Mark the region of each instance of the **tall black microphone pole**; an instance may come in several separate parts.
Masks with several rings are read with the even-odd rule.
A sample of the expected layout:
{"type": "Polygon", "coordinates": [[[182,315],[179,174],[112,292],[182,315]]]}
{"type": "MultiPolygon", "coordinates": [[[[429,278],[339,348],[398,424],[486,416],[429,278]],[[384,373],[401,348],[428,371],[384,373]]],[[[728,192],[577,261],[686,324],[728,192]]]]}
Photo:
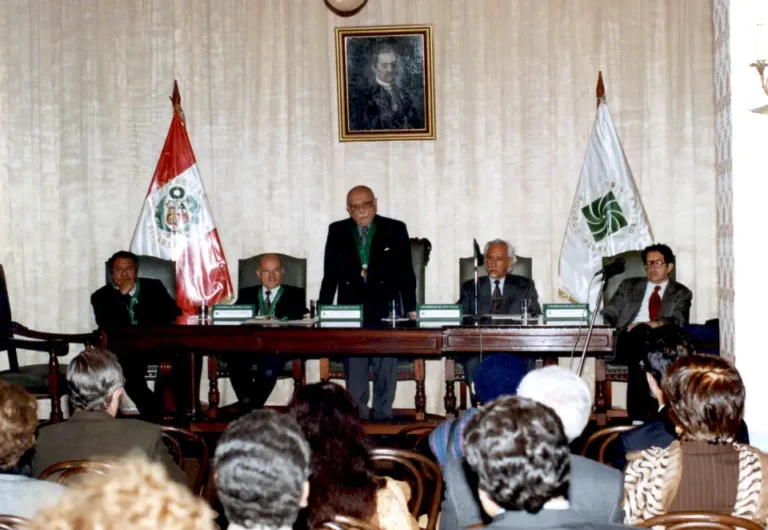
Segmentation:
{"type": "Polygon", "coordinates": [[[478,315],[478,301],[479,297],[478,288],[478,266],[483,264],[481,262],[482,258],[482,254],[480,253],[479,246],[476,239],[473,238],[473,245],[474,267],[474,316],[477,317],[478,315]]]}
{"type": "Polygon", "coordinates": [[[599,309],[607,281],[612,276],[624,272],[625,268],[625,260],[620,257],[600,270],[595,274],[602,274],[602,279],[600,288],[592,317],[578,367],[577,375],[581,376],[584,362],[599,309]]]}

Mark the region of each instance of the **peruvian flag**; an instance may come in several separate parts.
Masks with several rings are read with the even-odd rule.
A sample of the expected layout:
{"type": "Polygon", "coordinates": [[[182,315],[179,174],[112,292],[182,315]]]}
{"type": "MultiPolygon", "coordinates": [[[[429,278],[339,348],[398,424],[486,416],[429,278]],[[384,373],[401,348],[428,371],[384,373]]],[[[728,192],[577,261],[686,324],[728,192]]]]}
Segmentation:
{"type": "Polygon", "coordinates": [[[200,304],[204,301],[209,305],[230,302],[233,298],[233,288],[222,247],[185,125],[178,86],[175,81],[172,99],[174,111],[172,121],[131,242],[130,250],[139,255],[148,255],[175,261],[177,273],[176,301],[183,313],[189,315],[198,313],[200,304]]]}

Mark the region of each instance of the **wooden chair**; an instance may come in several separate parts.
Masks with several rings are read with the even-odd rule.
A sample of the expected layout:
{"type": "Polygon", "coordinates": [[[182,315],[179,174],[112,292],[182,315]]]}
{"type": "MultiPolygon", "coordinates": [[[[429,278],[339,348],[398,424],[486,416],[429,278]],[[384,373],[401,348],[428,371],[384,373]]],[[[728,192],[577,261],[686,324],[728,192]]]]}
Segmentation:
{"type": "Polygon", "coordinates": [[[25,518],[13,515],[8,515],[2,514],[0,517],[0,530],[14,530],[22,528],[29,520],[25,518]]]}
{"type": "Polygon", "coordinates": [[[31,330],[13,321],[6,280],[3,268],[0,264],[0,352],[7,351],[9,366],[8,370],[0,372],[0,378],[12,383],[18,384],[37,397],[45,397],[51,399],[51,419],[54,423],[62,420],[61,399],[67,388],[63,373],[59,364],[58,358],[68,355],[70,343],[89,345],[97,345],[99,340],[97,334],[65,334],[49,333],[31,330]],[[48,363],[20,366],[17,354],[17,349],[48,353],[48,363]]]}
{"type": "Polygon", "coordinates": [[[667,530],[691,530],[695,529],[722,530],[735,530],[739,529],[750,530],[763,530],[762,526],[751,520],[745,518],[714,512],[674,512],[660,515],[646,520],[637,525],[644,528],[650,528],[662,526],[667,530]]]}
{"type": "Polygon", "coordinates": [[[593,446],[597,446],[597,462],[604,463],[605,452],[608,446],[617,439],[620,433],[633,429],[633,425],[620,425],[601,429],[589,436],[585,442],[581,453],[583,457],[593,453],[593,446]]]}
{"type": "MultiPolygon", "coordinates": [[[[428,515],[428,523],[427,530],[435,530],[443,491],[443,479],[439,468],[434,461],[416,452],[398,449],[391,449],[377,448],[369,452],[378,475],[392,475],[396,467],[400,468],[411,487],[411,498],[409,502],[409,509],[416,520],[422,512],[428,515]]],[[[403,475],[397,475],[392,478],[399,478],[403,475]]]]}
{"type": "Polygon", "coordinates": [[[396,435],[396,447],[404,449],[419,452],[423,447],[428,439],[429,435],[434,431],[435,427],[434,425],[409,425],[411,426],[406,426],[399,430],[396,435]]]}
{"type": "MultiPolygon", "coordinates": [[[[397,381],[404,381],[412,380],[416,382],[415,407],[412,412],[418,421],[425,419],[426,398],[425,385],[425,359],[418,359],[400,358],[398,362],[397,381]]],[[[416,303],[421,304],[425,303],[426,268],[429,262],[432,248],[431,242],[425,238],[410,238],[412,264],[416,280],[416,303]]],[[[333,379],[344,379],[343,361],[339,359],[329,360],[325,358],[320,360],[320,372],[321,380],[326,381],[333,379]]],[[[369,380],[373,381],[373,373],[369,371],[369,380]]]]}
{"type": "Polygon", "coordinates": [[[202,497],[206,476],[208,472],[210,463],[210,451],[203,437],[198,434],[183,428],[163,425],[161,428],[163,440],[177,465],[181,468],[185,470],[184,461],[185,457],[190,458],[183,451],[183,446],[194,446],[197,448],[195,452],[199,455],[199,466],[197,472],[191,485],[193,493],[202,497]]]}
{"type": "Polygon", "coordinates": [[[368,522],[364,521],[348,516],[336,515],[333,520],[323,523],[322,528],[329,530],[380,530],[380,528],[368,522]]]}
{"type": "Polygon", "coordinates": [[[53,477],[55,482],[63,485],[73,476],[85,473],[93,473],[105,476],[107,472],[113,468],[110,462],[94,460],[73,460],[71,461],[65,461],[54,464],[42,471],[38,478],[41,480],[48,480],[53,477]]]}

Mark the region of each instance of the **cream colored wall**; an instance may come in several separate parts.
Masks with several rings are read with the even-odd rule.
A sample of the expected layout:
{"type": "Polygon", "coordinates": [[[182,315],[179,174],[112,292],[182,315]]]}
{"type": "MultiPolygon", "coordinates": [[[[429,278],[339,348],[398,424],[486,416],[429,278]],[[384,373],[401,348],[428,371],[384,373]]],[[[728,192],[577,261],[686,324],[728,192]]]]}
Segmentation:
{"type": "MultiPolygon", "coordinates": [[[[411,236],[428,237],[434,246],[426,280],[428,302],[450,302],[458,296],[457,258],[469,254],[471,241],[502,237],[513,241],[520,254],[534,258],[534,275],[541,298],[556,301],[559,251],[595,108],[594,87],[598,69],[603,71],[611,111],[643,198],[657,240],[670,244],[678,254],[678,279],[695,291],[692,319],[700,321],[717,316],[712,8],[707,0],[649,0],[641,2],[587,0],[372,0],[357,16],[341,19],[327,10],[321,0],[90,1],[6,0],[0,7],[0,153],[0,257],[9,280],[15,318],[32,327],[75,332],[94,328],[88,295],[103,283],[103,259],[128,244],[170,121],[170,94],[174,77],[179,80],[190,135],[232,272],[240,258],[270,249],[309,258],[309,293],[318,292],[327,224],[344,216],[344,192],[357,183],[369,184],[377,193],[381,213],[407,221],[411,236]],[[333,27],[339,26],[432,23],[435,42],[437,140],[420,142],[338,143],[333,27]]],[[[429,409],[439,410],[443,389],[440,366],[430,366],[429,409]]]]}

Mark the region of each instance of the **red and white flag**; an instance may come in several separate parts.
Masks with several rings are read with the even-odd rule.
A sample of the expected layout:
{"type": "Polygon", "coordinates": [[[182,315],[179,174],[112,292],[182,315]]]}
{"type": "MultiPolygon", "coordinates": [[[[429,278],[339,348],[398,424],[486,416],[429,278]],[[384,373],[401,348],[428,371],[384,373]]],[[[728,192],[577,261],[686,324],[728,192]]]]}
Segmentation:
{"type": "Polygon", "coordinates": [[[199,313],[199,306],[204,300],[208,305],[230,302],[233,298],[233,288],[222,247],[185,125],[178,86],[175,82],[172,99],[174,112],[170,127],[133,236],[130,248],[132,252],[141,255],[148,255],[176,261],[177,276],[176,301],[185,315],[199,313]]]}

